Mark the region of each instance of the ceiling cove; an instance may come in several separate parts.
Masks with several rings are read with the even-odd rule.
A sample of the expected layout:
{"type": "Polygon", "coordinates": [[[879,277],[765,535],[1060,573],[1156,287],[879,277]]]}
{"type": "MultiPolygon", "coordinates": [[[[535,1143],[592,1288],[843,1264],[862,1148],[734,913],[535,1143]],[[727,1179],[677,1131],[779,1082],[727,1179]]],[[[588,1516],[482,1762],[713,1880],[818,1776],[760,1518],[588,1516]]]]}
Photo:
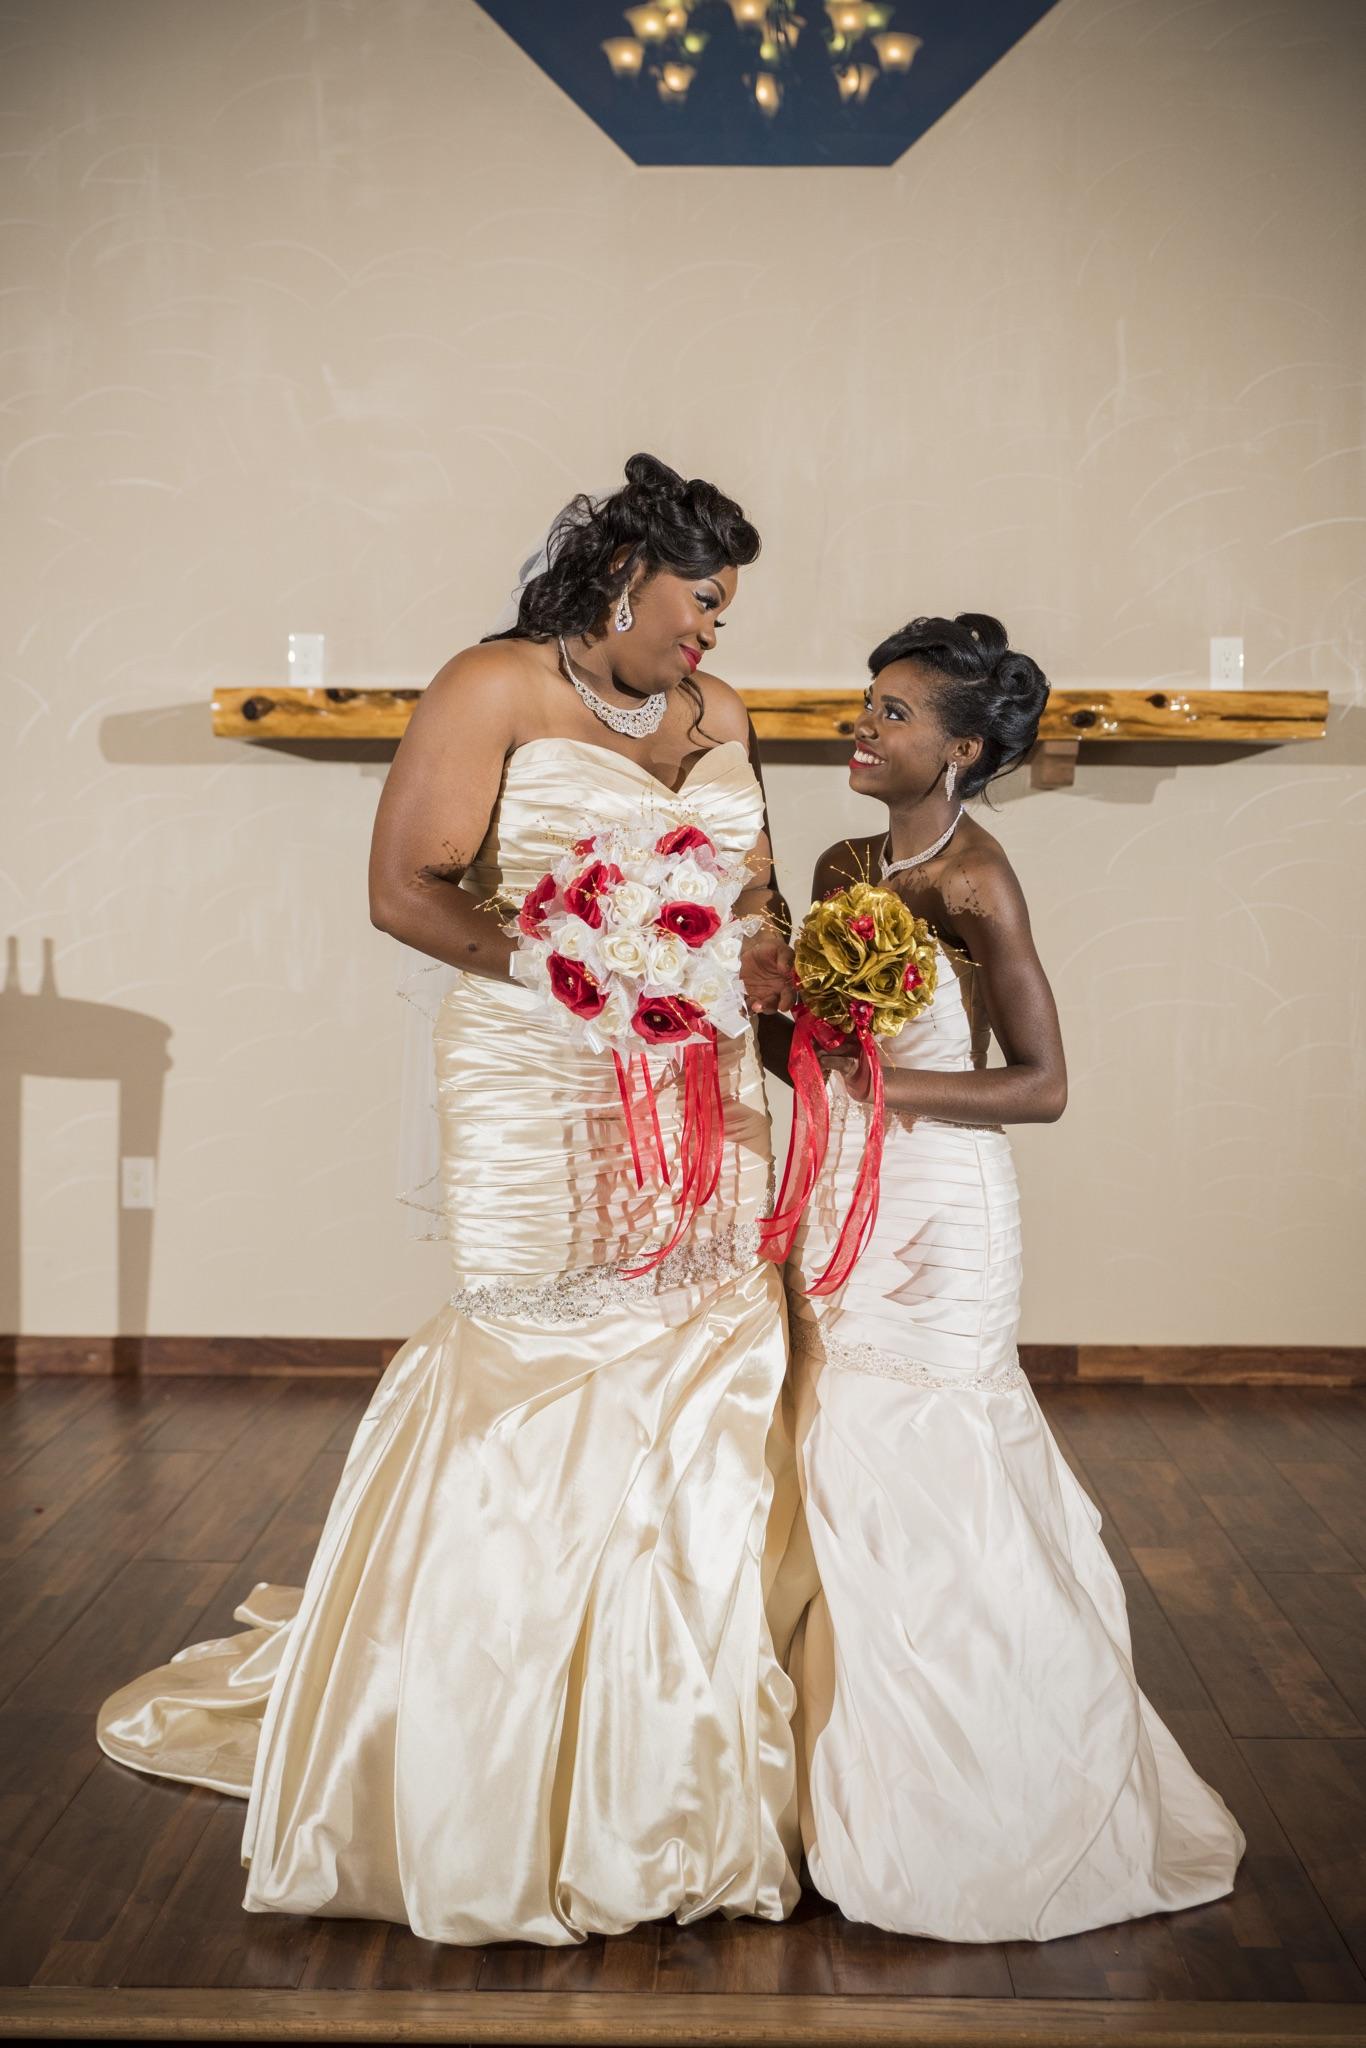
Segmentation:
{"type": "Polygon", "coordinates": [[[659,0],[659,4],[621,7],[608,0],[476,0],[483,10],[637,166],[883,166],[892,164],[960,99],[1049,11],[1055,0],[763,0],[659,0]]]}

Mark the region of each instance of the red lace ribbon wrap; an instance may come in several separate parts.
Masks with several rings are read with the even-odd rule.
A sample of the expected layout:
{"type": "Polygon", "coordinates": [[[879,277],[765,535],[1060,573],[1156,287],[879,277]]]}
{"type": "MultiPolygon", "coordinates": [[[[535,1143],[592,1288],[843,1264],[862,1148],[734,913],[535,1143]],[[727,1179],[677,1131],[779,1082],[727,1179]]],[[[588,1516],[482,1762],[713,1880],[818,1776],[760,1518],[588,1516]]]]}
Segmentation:
{"type": "MultiPolygon", "coordinates": [[[[850,1040],[834,1026],[814,1016],[799,1001],[794,1013],[794,1032],[787,1065],[794,1092],[792,1127],[779,1195],[773,1214],[760,1223],[760,1253],[776,1263],[784,1263],[790,1254],[797,1229],[819,1177],[828,1148],[829,1112],[825,1077],[817,1053],[846,1047],[850,1040]]],[[[825,1268],[805,1291],[812,1296],[832,1294],[845,1283],[871,1237],[878,1213],[885,1105],[882,1070],[871,1027],[872,1010],[866,1003],[850,1004],[855,1043],[869,1068],[871,1116],[850,1207],[825,1268]]]]}
{"type": "MultiPolygon", "coordinates": [[[[682,1108],[679,1143],[680,1180],[676,1200],[675,1224],[669,1239],[634,1266],[620,1268],[622,1277],[633,1278],[648,1274],[675,1250],[698,1213],[713,1197],[719,1184],[724,1142],[724,1123],[716,1035],[713,1029],[703,1041],[689,1043],[683,1048],[681,1070],[682,1108]]],[[[631,1069],[614,1053],[618,1082],[631,1146],[637,1187],[644,1185],[631,1087],[631,1069]]],[[[667,1185],[670,1181],[648,1061],[642,1052],[640,1065],[661,1183],[667,1185]]]]}

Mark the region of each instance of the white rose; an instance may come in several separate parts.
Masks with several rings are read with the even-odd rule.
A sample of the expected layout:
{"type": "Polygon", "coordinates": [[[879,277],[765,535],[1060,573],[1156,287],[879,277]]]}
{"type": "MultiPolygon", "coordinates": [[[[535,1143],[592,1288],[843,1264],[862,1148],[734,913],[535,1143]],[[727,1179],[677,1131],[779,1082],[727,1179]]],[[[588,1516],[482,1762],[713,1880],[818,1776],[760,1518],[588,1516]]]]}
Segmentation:
{"type": "Polygon", "coordinates": [[[554,950],[566,959],[580,961],[584,960],[586,949],[587,929],[580,921],[565,919],[552,933],[554,950]]]}
{"type": "Polygon", "coordinates": [[[726,927],[709,944],[707,949],[711,959],[717,968],[726,973],[733,973],[739,970],[744,936],[735,927],[726,927]]]}
{"type": "Polygon", "coordinates": [[[649,949],[648,982],[663,991],[671,992],[680,988],[689,966],[689,951],[677,937],[666,933],[655,938],[649,949]]]}
{"type": "Polygon", "coordinates": [[[716,892],[716,879],[700,867],[690,858],[683,858],[674,869],[666,884],[669,893],[674,899],[696,903],[709,903],[716,892]]]}
{"type": "Polygon", "coordinates": [[[601,1013],[594,1021],[595,1026],[605,1039],[619,1039],[629,1036],[633,1008],[619,993],[614,991],[601,1013]]]}
{"type": "Polygon", "coordinates": [[[691,977],[688,990],[690,997],[704,1009],[710,1012],[721,1003],[726,993],[727,985],[721,976],[706,968],[691,977]]]}
{"type": "Polygon", "coordinates": [[[629,880],[617,885],[609,899],[610,908],[617,925],[629,927],[639,927],[645,923],[654,909],[654,899],[650,890],[640,882],[629,880]]]}
{"type": "Polygon", "coordinates": [[[644,935],[637,929],[625,927],[612,931],[602,939],[600,946],[601,958],[608,971],[635,979],[643,976],[652,959],[652,949],[644,935]]]}

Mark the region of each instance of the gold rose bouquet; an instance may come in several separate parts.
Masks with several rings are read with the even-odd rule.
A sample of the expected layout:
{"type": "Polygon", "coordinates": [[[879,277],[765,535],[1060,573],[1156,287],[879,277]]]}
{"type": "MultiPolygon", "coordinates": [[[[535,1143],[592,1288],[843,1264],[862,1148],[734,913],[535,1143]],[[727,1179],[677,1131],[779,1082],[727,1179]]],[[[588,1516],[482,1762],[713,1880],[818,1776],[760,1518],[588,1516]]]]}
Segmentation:
{"type": "Polygon", "coordinates": [[[828,1262],[808,1291],[815,1296],[832,1293],[844,1284],[872,1234],[878,1207],[884,1120],[884,1092],[877,1040],[891,1038],[932,1004],[936,986],[937,958],[933,933],[892,891],[861,880],[811,906],[795,942],[797,996],[789,1069],[795,1095],[792,1132],[776,1209],[761,1225],[762,1252],[777,1263],[785,1260],[827,1154],[830,1112],[818,1053],[855,1048],[869,1067],[872,1113],[851,1206],[828,1262]]]}

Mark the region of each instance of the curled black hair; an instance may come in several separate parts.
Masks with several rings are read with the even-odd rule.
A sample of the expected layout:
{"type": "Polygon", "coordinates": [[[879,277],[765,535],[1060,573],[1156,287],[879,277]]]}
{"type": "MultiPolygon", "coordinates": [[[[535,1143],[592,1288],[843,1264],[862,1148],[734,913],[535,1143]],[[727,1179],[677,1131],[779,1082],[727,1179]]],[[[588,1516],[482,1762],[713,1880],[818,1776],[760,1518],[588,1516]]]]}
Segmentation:
{"type": "Polygon", "coordinates": [[[964,613],[951,620],[940,617],[918,617],[880,643],[868,659],[873,678],[894,662],[911,659],[936,674],[935,710],[946,736],[953,738],[982,738],[982,752],[962,775],[957,786],[964,797],[977,796],[992,780],[1014,768],[1034,744],[1049,694],[1049,682],[1035,660],[1009,647],[1005,627],[993,616],[964,613]]]}
{"type": "Polygon", "coordinates": [[[748,567],[760,553],[760,536],[738,505],[707,480],[686,479],[655,457],[640,452],[626,462],[624,486],[597,503],[584,494],[574,499],[557,520],[547,544],[548,567],[522,589],[516,623],[506,634],[490,637],[543,641],[592,634],[599,629],[642,563],[648,578],[661,569],[686,577],[713,575],[726,567],[748,567]]]}

